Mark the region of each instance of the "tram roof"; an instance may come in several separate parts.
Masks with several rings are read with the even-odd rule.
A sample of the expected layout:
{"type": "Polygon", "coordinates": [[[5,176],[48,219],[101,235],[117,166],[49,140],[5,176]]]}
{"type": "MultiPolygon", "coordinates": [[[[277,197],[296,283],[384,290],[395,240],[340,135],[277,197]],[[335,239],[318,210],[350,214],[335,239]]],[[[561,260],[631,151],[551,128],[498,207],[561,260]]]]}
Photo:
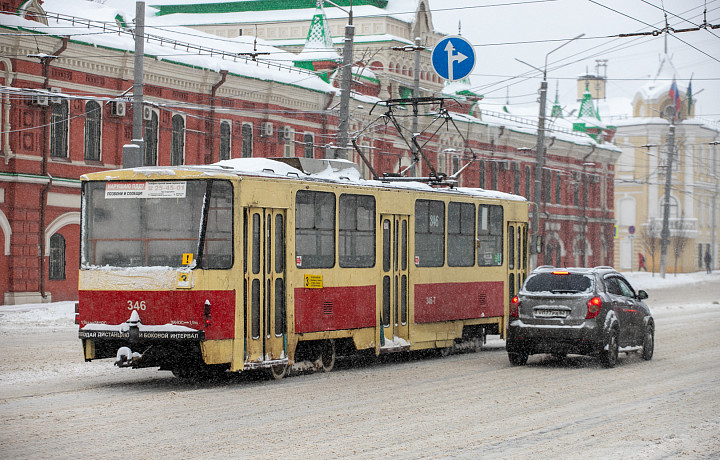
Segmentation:
{"type": "MultiPolygon", "coordinates": [[[[420,181],[387,181],[362,179],[358,165],[350,161],[340,159],[272,158],[238,158],[207,165],[160,166],[148,166],[132,168],[132,172],[146,176],[162,176],[166,179],[170,176],[175,176],[182,171],[214,176],[223,175],[265,177],[358,186],[365,187],[441,192],[475,196],[493,199],[520,201],[527,201],[525,197],[504,192],[468,187],[439,188],[420,181]]],[[[117,175],[113,174],[128,170],[116,170],[87,174],[81,177],[85,180],[129,180],[126,174],[117,175]]]]}

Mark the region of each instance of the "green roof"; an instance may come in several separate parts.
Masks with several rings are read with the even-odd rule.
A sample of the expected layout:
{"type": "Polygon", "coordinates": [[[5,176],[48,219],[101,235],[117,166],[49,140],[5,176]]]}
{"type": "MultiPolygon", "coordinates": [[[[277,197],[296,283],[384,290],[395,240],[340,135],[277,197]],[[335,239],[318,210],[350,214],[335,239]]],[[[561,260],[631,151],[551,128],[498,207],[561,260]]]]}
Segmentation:
{"type": "MultiPolygon", "coordinates": [[[[158,10],[157,16],[172,14],[203,14],[226,13],[279,10],[300,9],[306,9],[315,8],[317,4],[317,0],[247,0],[243,1],[220,2],[214,3],[183,4],[149,5],[158,10]]],[[[352,0],[352,6],[370,5],[383,9],[387,6],[388,0],[352,0]]],[[[350,6],[351,0],[337,0],[334,2],[341,6],[346,7],[350,6]]]]}

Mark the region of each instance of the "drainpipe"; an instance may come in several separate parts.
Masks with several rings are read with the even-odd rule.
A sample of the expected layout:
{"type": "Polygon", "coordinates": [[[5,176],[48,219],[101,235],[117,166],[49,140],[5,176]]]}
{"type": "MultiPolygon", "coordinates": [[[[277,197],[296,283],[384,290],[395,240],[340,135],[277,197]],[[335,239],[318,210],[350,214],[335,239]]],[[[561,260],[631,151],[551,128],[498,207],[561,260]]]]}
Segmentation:
{"type": "MultiPolygon", "coordinates": [[[[40,202],[39,243],[39,287],[40,293],[43,299],[47,299],[47,295],[45,291],[45,273],[46,269],[45,256],[45,238],[46,216],[47,199],[50,188],[52,184],[52,177],[48,172],[48,160],[50,141],[49,143],[50,134],[49,117],[50,105],[44,111],[44,119],[45,131],[42,156],[42,175],[47,177],[48,181],[41,191],[40,202]]],[[[54,52],[52,56],[41,57],[43,77],[44,78],[43,87],[47,92],[49,89],[49,69],[51,60],[56,58],[68,48],[69,37],[62,37],[62,42],[60,48],[54,52]]]]}
{"type": "Polygon", "coordinates": [[[207,152],[204,159],[204,164],[211,164],[213,159],[215,144],[214,128],[215,126],[215,116],[216,94],[219,87],[225,83],[228,72],[227,70],[220,70],[221,80],[212,86],[211,93],[210,123],[209,133],[210,139],[210,144],[209,155],[207,152]]]}

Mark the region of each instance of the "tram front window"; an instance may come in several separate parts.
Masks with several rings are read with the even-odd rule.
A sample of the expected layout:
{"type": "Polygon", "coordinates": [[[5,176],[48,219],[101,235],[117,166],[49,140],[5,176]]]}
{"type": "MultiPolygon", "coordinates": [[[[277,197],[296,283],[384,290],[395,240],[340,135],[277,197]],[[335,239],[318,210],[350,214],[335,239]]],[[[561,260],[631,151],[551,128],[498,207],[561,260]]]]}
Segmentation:
{"type": "Polygon", "coordinates": [[[184,181],[92,182],[85,184],[83,214],[82,266],[102,266],[125,267],[156,266],[180,267],[188,264],[190,253],[196,265],[202,268],[229,268],[232,264],[232,185],[227,181],[192,180],[184,181]]]}

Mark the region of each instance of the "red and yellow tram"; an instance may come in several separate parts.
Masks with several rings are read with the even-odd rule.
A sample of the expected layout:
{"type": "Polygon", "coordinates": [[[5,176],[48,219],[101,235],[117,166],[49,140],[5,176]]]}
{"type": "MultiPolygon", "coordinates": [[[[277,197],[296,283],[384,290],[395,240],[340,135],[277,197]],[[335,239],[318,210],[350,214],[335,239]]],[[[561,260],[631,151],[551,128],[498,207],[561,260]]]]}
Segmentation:
{"type": "Polygon", "coordinates": [[[422,183],[394,183],[361,180],[352,162],[294,159],[294,167],[284,161],[264,159],[237,159],[206,166],[148,167],[88,174],[82,178],[82,239],[77,322],[86,360],[114,357],[117,365],[137,367],[157,366],[183,376],[201,372],[268,368],[277,379],[285,375],[290,366],[303,363],[329,371],[338,355],[366,349],[380,353],[437,348],[448,351],[462,341],[477,347],[487,334],[505,334],[509,302],[527,274],[528,208],[525,198],[497,192],[464,188],[434,188],[422,183]]]}

